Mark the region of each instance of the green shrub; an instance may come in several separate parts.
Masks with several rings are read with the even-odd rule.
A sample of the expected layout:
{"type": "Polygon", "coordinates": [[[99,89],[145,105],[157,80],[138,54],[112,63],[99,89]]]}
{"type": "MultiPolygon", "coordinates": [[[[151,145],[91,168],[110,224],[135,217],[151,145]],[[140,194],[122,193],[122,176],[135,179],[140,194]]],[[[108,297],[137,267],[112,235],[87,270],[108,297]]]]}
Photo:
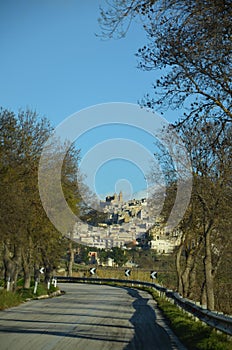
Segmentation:
{"type": "Polygon", "coordinates": [[[0,287],[4,287],[5,282],[4,279],[0,279],[0,287]]]}
{"type": "Polygon", "coordinates": [[[22,301],[22,299],[20,295],[16,293],[4,290],[3,288],[1,291],[0,289],[0,310],[1,310],[15,306],[19,305],[22,301]]]}
{"type": "Polygon", "coordinates": [[[50,287],[49,292],[48,290],[49,294],[50,294],[57,291],[58,290],[60,289],[57,287],[53,287],[55,286],[51,284],[50,287]]]}
{"type": "Polygon", "coordinates": [[[30,299],[34,297],[33,290],[32,286],[31,288],[27,289],[23,288],[18,288],[17,290],[17,294],[21,296],[19,297],[23,298],[21,299],[25,301],[26,299],[30,299]]]}
{"type": "MultiPolygon", "coordinates": [[[[35,295],[37,296],[46,295],[48,294],[47,287],[45,284],[41,283],[39,283],[37,287],[37,290],[35,295]]],[[[34,290],[34,285],[32,289],[34,290]]]]}

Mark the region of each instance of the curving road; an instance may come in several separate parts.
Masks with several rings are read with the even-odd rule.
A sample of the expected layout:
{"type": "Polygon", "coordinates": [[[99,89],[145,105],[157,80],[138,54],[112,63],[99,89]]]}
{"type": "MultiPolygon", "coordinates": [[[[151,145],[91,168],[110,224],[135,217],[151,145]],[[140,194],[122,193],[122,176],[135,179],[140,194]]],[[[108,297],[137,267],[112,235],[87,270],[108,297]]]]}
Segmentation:
{"type": "Polygon", "coordinates": [[[175,341],[168,336],[169,330],[163,324],[160,314],[154,309],[155,305],[149,294],[145,292],[127,288],[122,288],[100,285],[76,284],[65,284],[60,286],[67,294],[56,298],[31,301],[14,308],[0,312],[0,350],[8,350],[75,350],[82,350],[139,349],[143,350],[156,349],[162,350],[181,349],[180,345],[175,346],[175,341]]]}

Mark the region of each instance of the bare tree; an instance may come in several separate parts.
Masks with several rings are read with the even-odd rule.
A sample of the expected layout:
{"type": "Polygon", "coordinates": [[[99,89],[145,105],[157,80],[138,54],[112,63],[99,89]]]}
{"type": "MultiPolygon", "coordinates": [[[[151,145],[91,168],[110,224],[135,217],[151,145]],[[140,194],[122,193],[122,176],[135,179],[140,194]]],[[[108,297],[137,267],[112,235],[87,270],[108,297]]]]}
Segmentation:
{"type": "MultiPolygon", "coordinates": [[[[232,216],[230,203],[231,199],[231,129],[230,125],[224,126],[219,123],[214,123],[209,119],[206,124],[205,119],[199,120],[194,123],[185,123],[179,127],[179,135],[184,142],[190,158],[192,162],[193,178],[193,185],[190,203],[179,225],[181,236],[181,242],[179,247],[176,252],[176,268],[178,284],[178,290],[183,296],[201,299],[204,304],[210,309],[215,309],[215,303],[214,282],[223,259],[223,255],[231,242],[230,233],[231,218],[232,216]]],[[[182,174],[177,172],[166,149],[158,141],[156,151],[159,155],[159,161],[167,182],[165,201],[161,214],[164,222],[167,220],[175,200],[176,192],[176,178],[182,174]]],[[[153,178],[154,183],[159,181],[160,175],[152,168],[151,178],[153,178]]]]}
{"type": "Polygon", "coordinates": [[[148,43],[138,50],[139,66],[142,70],[161,70],[162,77],[154,82],[154,95],[147,95],[141,100],[141,104],[152,108],[164,110],[168,108],[179,109],[186,109],[181,118],[182,122],[187,119],[206,115],[227,122],[231,122],[232,115],[231,110],[232,93],[231,82],[232,71],[231,62],[232,43],[231,39],[232,35],[232,9],[230,1],[219,0],[193,1],[159,0],[141,1],[129,0],[125,1],[115,0],[108,4],[105,9],[101,9],[100,25],[102,29],[102,35],[107,37],[116,36],[120,37],[125,35],[132,21],[136,18],[140,18],[148,39],[148,43]]]}

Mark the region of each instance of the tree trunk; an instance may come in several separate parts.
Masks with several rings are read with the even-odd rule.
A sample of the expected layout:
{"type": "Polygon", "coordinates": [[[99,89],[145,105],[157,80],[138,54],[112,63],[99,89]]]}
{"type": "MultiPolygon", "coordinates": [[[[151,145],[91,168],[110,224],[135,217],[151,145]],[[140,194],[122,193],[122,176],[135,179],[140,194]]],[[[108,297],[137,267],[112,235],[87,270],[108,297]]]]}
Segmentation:
{"type": "Polygon", "coordinates": [[[21,248],[17,246],[16,245],[13,259],[14,267],[12,277],[12,289],[15,290],[16,290],[17,286],[18,275],[20,270],[21,264],[21,248]]]}
{"type": "Polygon", "coordinates": [[[193,268],[194,262],[194,255],[192,249],[189,253],[186,261],[186,265],[181,277],[182,277],[183,291],[183,296],[185,297],[189,297],[190,281],[190,273],[193,268]]]}
{"type": "Polygon", "coordinates": [[[182,271],[181,270],[181,258],[183,247],[183,246],[181,243],[180,246],[178,248],[176,255],[175,263],[176,267],[177,279],[177,289],[179,294],[182,295],[183,295],[183,286],[181,276],[182,271]]]}
{"type": "Polygon", "coordinates": [[[39,263],[36,261],[34,264],[34,281],[38,280],[39,278],[39,273],[40,275],[39,269],[40,271],[39,263]]]}
{"type": "Polygon", "coordinates": [[[51,269],[50,265],[46,264],[45,265],[44,280],[46,284],[50,281],[52,272],[52,267],[51,269]]]}
{"type": "Polygon", "coordinates": [[[68,265],[68,276],[71,277],[72,277],[72,273],[74,260],[74,252],[72,240],[73,236],[73,233],[70,233],[69,251],[70,253],[68,265]]]}
{"type": "Polygon", "coordinates": [[[201,295],[200,302],[202,306],[207,306],[206,290],[206,288],[205,281],[204,281],[201,288],[201,295]]]}
{"type": "Polygon", "coordinates": [[[214,310],[215,303],[214,298],[214,280],[212,270],[212,262],[211,247],[210,232],[208,229],[208,231],[205,235],[205,249],[204,268],[205,277],[206,295],[207,305],[207,309],[212,310],[214,310]]]}
{"type": "Polygon", "coordinates": [[[24,278],[24,287],[25,289],[29,289],[30,288],[31,280],[31,257],[30,248],[27,248],[30,250],[25,252],[23,248],[22,253],[22,263],[24,278]]]}
{"type": "Polygon", "coordinates": [[[9,289],[9,290],[13,290],[14,282],[13,284],[14,278],[14,269],[15,267],[11,257],[11,253],[6,243],[4,243],[3,258],[4,267],[4,271],[5,287],[8,285],[6,284],[10,282],[9,289]]]}
{"type": "Polygon", "coordinates": [[[195,259],[193,267],[191,271],[190,270],[189,281],[189,292],[188,297],[193,300],[198,299],[199,301],[199,295],[196,295],[196,283],[197,271],[196,259],[195,259]]]}
{"type": "Polygon", "coordinates": [[[29,289],[31,284],[31,273],[30,268],[24,268],[24,287],[25,289],[29,289]]]}

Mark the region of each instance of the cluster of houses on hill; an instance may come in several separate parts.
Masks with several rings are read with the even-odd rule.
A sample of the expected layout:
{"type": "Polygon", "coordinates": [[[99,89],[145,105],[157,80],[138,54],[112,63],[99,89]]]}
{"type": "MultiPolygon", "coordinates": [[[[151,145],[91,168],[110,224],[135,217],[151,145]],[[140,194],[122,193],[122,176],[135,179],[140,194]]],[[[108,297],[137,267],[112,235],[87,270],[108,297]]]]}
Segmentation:
{"type": "Polygon", "coordinates": [[[82,244],[102,249],[110,249],[113,247],[125,248],[131,246],[141,245],[148,235],[152,238],[149,241],[150,248],[154,250],[159,254],[165,254],[172,253],[175,247],[180,244],[180,236],[179,232],[166,233],[162,225],[158,219],[154,220],[149,207],[147,199],[136,199],[125,202],[123,200],[123,195],[121,191],[119,195],[107,196],[105,200],[100,202],[100,208],[107,216],[106,222],[101,223],[96,226],[91,226],[81,221],[76,223],[74,231],[74,239],[82,244]]]}

